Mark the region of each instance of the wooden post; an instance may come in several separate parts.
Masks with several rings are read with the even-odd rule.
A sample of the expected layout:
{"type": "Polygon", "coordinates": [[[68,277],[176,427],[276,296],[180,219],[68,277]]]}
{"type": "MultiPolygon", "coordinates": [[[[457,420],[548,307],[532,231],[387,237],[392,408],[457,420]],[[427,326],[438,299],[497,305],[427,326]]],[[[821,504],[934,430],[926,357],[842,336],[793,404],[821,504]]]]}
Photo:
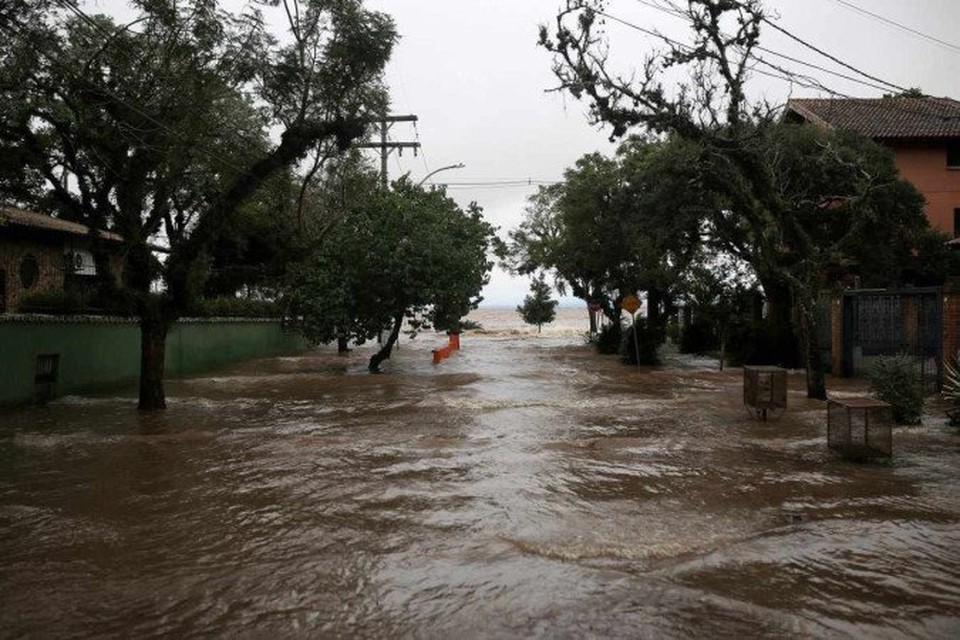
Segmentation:
{"type": "Polygon", "coordinates": [[[958,321],[960,321],[960,287],[955,279],[951,279],[942,287],[942,363],[944,367],[951,365],[951,361],[960,346],[960,336],[958,330],[958,321]]]}
{"type": "Polygon", "coordinates": [[[836,290],[831,297],[831,307],[830,311],[831,323],[831,372],[833,376],[839,377],[843,377],[843,326],[844,322],[843,293],[841,290],[836,290]]]}

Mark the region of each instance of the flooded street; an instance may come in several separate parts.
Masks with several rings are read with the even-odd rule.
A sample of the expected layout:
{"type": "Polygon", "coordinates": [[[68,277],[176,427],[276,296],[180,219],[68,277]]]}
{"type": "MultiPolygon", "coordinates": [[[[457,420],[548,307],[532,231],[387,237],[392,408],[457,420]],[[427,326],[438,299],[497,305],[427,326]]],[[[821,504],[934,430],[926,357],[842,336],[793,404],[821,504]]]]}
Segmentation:
{"type": "MultiPolygon", "coordinates": [[[[754,422],[742,406],[741,370],[717,372],[709,359],[638,371],[592,352],[578,335],[579,314],[539,336],[513,330],[489,311],[484,332],[464,334],[461,351],[434,367],[429,352],[444,342],[432,333],[403,344],[380,376],[366,374],[367,346],[343,358],[327,347],[299,357],[262,360],[167,384],[169,409],[160,415],[138,416],[132,395],[63,398],[47,406],[0,413],[0,637],[347,637],[889,637],[954,638],[960,636],[960,433],[933,410],[921,426],[896,428],[892,463],[855,464],[836,459],[826,448],[826,409],[804,397],[803,375],[790,374],[789,410],[778,421],[754,422]]],[[[863,393],[863,381],[829,380],[835,394],[863,393]]]]}

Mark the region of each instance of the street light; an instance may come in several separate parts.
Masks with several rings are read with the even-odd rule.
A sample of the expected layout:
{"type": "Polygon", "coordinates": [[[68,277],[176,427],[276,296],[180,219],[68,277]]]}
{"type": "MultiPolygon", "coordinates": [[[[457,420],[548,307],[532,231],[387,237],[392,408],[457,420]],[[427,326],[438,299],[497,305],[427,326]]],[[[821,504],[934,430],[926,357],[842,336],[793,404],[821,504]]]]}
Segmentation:
{"type": "Polygon", "coordinates": [[[426,175],[421,181],[417,183],[417,186],[421,186],[424,182],[432,176],[440,172],[447,170],[464,168],[466,164],[460,163],[456,164],[442,167],[431,172],[426,175]]]}

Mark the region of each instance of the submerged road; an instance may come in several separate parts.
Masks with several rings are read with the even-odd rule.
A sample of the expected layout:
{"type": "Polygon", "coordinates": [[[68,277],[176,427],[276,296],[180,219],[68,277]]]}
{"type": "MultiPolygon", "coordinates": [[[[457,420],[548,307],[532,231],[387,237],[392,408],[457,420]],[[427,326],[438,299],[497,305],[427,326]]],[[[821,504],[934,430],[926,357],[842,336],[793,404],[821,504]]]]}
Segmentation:
{"type": "MultiPolygon", "coordinates": [[[[258,361],[168,385],[169,410],[141,417],[129,395],[61,399],[48,406],[0,412],[0,636],[5,637],[585,637],[898,637],[953,638],[960,636],[960,433],[931,412],[923,426],[896,429],[893,463],[864,465],[839,461],[826,450],[825,408],[804,398],[802,375],[790,375],[789,411],[778,421],[754,422],[741,406],[741,371],[717,372],[689,363],[639,371],[595,355],[572,334],[540,337],[495,333],[464,336],[463,350],[435,368],[429,354],[442,340],[430,334],[404,344],[380,376],[365,374],[368,349],[341,358],[327,348],[299,357],[258,361]]],[[[862,381],[830,381],[832,394],[862,393],[862,381]]]]}

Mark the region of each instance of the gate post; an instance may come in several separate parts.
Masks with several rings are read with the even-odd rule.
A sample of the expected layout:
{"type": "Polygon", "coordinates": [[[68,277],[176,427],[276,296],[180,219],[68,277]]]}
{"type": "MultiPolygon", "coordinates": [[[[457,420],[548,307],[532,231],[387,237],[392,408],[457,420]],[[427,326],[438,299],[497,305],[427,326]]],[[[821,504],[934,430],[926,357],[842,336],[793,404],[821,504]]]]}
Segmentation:
{"type": "Polygon", "coordinates": [[[958,330],[958,321],[960,321],[960,283],[955,279],[951,278],[944,285],[942,291],[942,362],[944,366],[951,365],[951,361],[960,346],[960,336],[958,330]]]}
{"type": "Polygon", "coordinates": [[[835,290],[831,297],[831,306],[830,310],[831,318],[831,375],[838,377],[843,377],[843,365],[843,294],[842,290],[835,290]]]}

